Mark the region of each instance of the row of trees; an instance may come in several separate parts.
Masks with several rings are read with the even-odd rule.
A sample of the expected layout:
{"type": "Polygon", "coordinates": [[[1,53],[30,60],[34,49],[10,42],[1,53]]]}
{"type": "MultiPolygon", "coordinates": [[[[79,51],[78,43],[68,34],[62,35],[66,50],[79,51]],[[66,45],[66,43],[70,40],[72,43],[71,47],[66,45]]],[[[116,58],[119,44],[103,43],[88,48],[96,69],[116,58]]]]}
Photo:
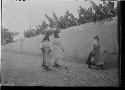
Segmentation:
{"type": "Polygon", "coordinates": [[[47,28],[48,27],[58,29],[64,29],[72,26],[76,26],[78,25],[87,23],[92,22],[96,22],[101,20],[105,20],[109,18],[115,17],[117,14],[117,8],[118,7],[114,8],[114,2],[110,1],[107,2],[103,1],[102,2],[104,3],[97,5],[92,1],[90,1],[92,5],[92,6],[87,9],[86,9],[81,6],[78,9],[78,13],[79,17],[77,19],[70,11],[66,11],[65,15],[60,17],[57,17],[54,11],[53,13],[53,17],[49,17],[46,13],[45,15],[46,19],[50,22],[49,23],[48,25],[43,19],[43,21],[40,25],[36,26],[36,29],[28,30],[24,32],[24,36],[28,38],[31,37],[38,35],[45,31],[47,28]]]}

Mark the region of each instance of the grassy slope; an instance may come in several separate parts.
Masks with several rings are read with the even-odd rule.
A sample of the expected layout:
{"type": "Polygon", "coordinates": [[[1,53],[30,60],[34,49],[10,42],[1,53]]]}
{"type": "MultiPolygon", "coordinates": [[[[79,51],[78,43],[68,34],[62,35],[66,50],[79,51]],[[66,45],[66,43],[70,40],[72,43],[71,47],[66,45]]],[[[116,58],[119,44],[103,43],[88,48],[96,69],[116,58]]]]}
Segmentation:
{"type": "MultiPolygon", "coordinates": [[[[27,85],[50,86],[50,85],[59,86],[110,86],[118,86],[118,79],[117,72],[118,72],[116,68],[107,68],[107,66],[105,71],[100,70],[88,69],[86,64],[78,64],[69,62],[65,62],[66,66],[68,66],[69,72],[68,74],[63,74],[66,72],[53,72],[55,71],[49,72],[45,72],[44,69],[41,69],[41,58],[38,56],[33,56],[35,55],[39,55],[40,53],[39,47],[42,39],[43,37],[42,35],[30,38],[24,40],[23,45],[23,53],[25,54],[16,53],[21,51],[20,50],[20,42],[11,43],[6,45],[2,46],[2,50],[6,50],[15,52],[15,53],[10,52],[6,52],[2,53],[2,80],[2,85],[22,85],[26,86],[27,85]],[[31,55],[26,55],[29,54],[31,55]]],[[[89,51],[91,48],[91,43],[92,39],[95,34],[95,33],[99,34],[102,38],[101,42],[107,41],[107,44],[102,45],[102,51],[105,47],[108,51],[111,51],[115,45],[117,41],[116,39],[117,37],[117,23],[113,23],[113,21],[111,21],[102,25],[99,23],[96,24],[96,30],[97,31],[93,32],[94,27],[93,23],[90,23],[78,26],[72,27],[62,31],[60,34],[60,36],[62,40],[62,44],[65,50],[65,55],[69,57],[72,61],[76,62],[85,61],[80,58],[88,56],[89,51]]]]}
{"type": "MultiPolygon", "coordinates": [[[[61,30],[60,36],[62,41],[62,45],[64,48],[65,52],[65,56],[69,58],[70,59],[74,60],[78,60],[85,59],[88,55],[90,51],[92,48],[92,42],[93,38],[95,35],[99,35],[101,40],[100,39],[101,47],[101,51],[105,50],[109,51],[113,51],[114,47],[118,48],[117,41],[117,19],[116,17],[111,21],[107,22],[107,21],[103,23],[97,22],[96,24],[94,23],[89,23],[82,25],[71,27],[66,29],[62,31],[61,30]]],[[[39,51],[40,44],[44,36],[42,35],[38,35],[40,36],[37,36],[25,39],[23,42],[23,52],[30,54],[39,55],[40,53],[40,49],[39,51]]],[[[20,41],[16,41],[18,42],[11,43],[3,46],[2,50],[4,50],[15,51],[20,52],[20,41]]]]}

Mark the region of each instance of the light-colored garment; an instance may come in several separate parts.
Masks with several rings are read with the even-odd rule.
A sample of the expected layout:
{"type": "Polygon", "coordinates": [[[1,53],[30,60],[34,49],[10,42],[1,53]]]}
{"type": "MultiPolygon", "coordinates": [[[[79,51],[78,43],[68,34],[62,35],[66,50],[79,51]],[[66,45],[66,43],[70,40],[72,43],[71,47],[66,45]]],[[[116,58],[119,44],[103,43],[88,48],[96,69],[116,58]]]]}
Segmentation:
{"type": "Polygon", "coordinates": [[[64,56],[63,57],[64,53],[61,45],[61,42],[59,38],[54,38],[52,41],[52,46],[53,58],[52,62],[53,64],[57,63],[57,64],[61,65],[62,60],[64,56]]]}
{"type": "Polygon", "coordinates": [[[41,48],[42,47],[44,52],[43,53],[43,61],[44,65],[49,66],[51,66],[52,59],[51,56],[51,42],[49,41],[45,41],[41,44],[41,48]]]}
{"type": "Polygon", "coordinates": [[[50,47],[51,49],[52,45],[50,41],[45,41],[41,43],[40,48],[42,47],[46,47],[44,46],[49,47],[50,47]]]}
{"type": "Polygon", "coordinates": [[[91,59],[92,63],[94,61],[94,57],[92,57],[91,59]]]}
{"type": "Polygon", "coordinates": [[[98,39],[94,39],[93,43],[93,47],[94,45],[98,45],[100,43],[96,40],[98,39]]]}
{"type": "Polygon", "coordinates": [[[97,64],[99,65],[103,64],[103,66],[106,62],[106,60],[109,60],[108,54],[107,53],[103,53],[100,55],[100,59],[97,64]]]}

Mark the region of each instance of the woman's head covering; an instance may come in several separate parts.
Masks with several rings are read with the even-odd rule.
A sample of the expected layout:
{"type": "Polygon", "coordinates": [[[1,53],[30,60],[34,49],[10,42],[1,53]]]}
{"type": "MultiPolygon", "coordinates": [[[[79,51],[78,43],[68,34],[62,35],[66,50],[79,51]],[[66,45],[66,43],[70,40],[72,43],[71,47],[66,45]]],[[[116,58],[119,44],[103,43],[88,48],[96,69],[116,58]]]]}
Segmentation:
{"type": "Polygon", "coordinates": [[[57,31],[52,32],[54,33],[54,38],[59,38],[59,33],[58,35],[59,31],[55,30],[57,31]]]}
{"type": "Polygon", "coordinates": [[[99,36],[95,36],[94,39],[99,39],[99,36]]]}
{"type": "Polygon", "coordinates": [[[58,33],[54,33],[54,38],[59,38],[59,37],[58,33]]]}
{"type": "Polygon", "coordinates": [[[42,42],[46,41],[50,41],[49,37],[50,35],[51,34],[46,34],[45,37],[44,37],[42,42]]]}

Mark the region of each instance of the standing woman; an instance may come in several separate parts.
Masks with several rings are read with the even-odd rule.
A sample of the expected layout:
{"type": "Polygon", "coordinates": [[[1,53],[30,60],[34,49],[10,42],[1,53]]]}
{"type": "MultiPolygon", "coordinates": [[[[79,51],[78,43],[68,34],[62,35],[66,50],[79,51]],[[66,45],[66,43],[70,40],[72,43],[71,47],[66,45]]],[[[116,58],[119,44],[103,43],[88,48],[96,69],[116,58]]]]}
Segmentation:
{"type": "Polygon", "coordinates": [[[95,36],[93,43],[93,47],[94,55],[94,62],[95,66],[100,67],[102,69],[104,69],[103,64],[100,63],[101,60],[100,55],[101,55],[100,52],[100,47],[99,40],[99,36],[95,36]]]}
{"type": "Polygon", "coordinates": [[[62,58],[63,60],[64,51],[63,47],[62,47],[60,39],[57,31],[55,31],[54,34],[54,38],[52,42],[52,46],[53,50],[52,48],[53,52],[53,58],[52,63],[55,67],[59,67],[61,64],[62,58]]]}
{"type": "Polygon", "coordinates": [[[94,56],[94,60],[95,58],[94,62],[96,65],[98,61],[100,56],[100,47],[99,40],[99,36],[95,36],[93,42],[93,50],[95,55],[94,56]]]}
{"type": "Polygon", "coordinates": [[[51,45],[49,37],[50,35],[51,34],[47,33],[44,38],[42,42],[41,48],[43,55],[43,60],[42,67],[46,68],[44,69],[49,69],[49,68],[51,65],[51,56],[50,58],[51,54],[51,45]]]}

